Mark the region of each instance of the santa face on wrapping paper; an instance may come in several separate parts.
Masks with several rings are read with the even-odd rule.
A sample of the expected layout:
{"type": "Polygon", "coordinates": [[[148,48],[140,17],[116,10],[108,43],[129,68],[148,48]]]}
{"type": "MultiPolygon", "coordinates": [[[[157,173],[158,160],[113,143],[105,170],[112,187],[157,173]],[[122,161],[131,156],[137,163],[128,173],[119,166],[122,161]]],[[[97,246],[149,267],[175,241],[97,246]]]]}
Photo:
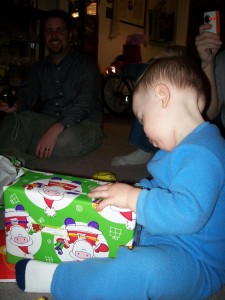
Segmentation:
{"type": "Polygon", "coordinates": [[[29,214],[25,211],[22,205],[17,205],[16,209],[6,209],[5,214],[6,242],[8,246],[7,248],[9,253],[19,257],[29,258],[33,258],[33,256],[38,250],[41,244],[41,237],[40,233],[36,235],[31,238],[29,231],[30,224],[35,221],[30,218],[29,214]]]}
{"type": "Polygon", "coordinates": [[[22,248],[23,247],[29,246],[33,244],[33,242],[28,232],[24,227],[17,225],[13,226],[12,225],[10,232],[11,237],[10,239],[10,243],[17,246],[22,248]]]}
{"type": "Polygon", "coordinates": [[[67,239],[59,237],[55,239],[55,249],[59,256],[63,256],[63,260],[71,260],[71,256],[75,261],[82,261],[86,259],[101,257],[108,257],[109,249],[106,240],[103,235],[99,228],[99,224],[93,220],[87,224],[82,222],[76,222],[71,218],[66,218],[65,221],[65,228],[67,231],[67,239]]]}
{"type": "Polygon", "coordinates": [[[66,191],[64,188],[56,186],[50,186],[52,187],[46,186],[45,186],[37,191],[42,195],[45,202],[47,206],[45,210],[46,214],[50,216],[55,216],[56,213],[54,207],[53,208],[53,203],[57,201],[61,201],[66,193],[66,191]]]}
{"type": "Polygon", "coordinates": [[[74,258],[77,261],[82,261],[85,259],[89,259],[94,257],[94,251],[93,247],[90,243],[85,240],[83,240],[81,239],[74,243],[73,246],[71,253],[70,251],[70,256],[74,258]]]}
{"type": "Polygon", "coordinates": [[[36,183],[34,182],[28,185],[25,192],[30,200],[36,205],[40,207],[44,208],[45,212],[49,217],[53,217],[56,215],[56,211],[64,208],[70,204],[82,191],[81,187],[80,182],[76,181],[71,181],[65,180],[59,177],[54,177],[49,180],[44,179],[40,182],[36,183]],[[34,197],[34,191],[38,192],[34,197]]]}

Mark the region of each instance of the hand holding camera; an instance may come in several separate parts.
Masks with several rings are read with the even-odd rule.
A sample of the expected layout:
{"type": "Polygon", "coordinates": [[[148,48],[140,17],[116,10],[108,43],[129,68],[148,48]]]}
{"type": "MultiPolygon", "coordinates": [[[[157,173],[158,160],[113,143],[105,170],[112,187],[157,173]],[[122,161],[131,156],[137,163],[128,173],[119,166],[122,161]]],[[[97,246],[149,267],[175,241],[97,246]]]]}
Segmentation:
{"type": "Polygon", "coordinates": [[[219,34],[220,32],[220,16],[219,11],[211,11],[209,12],[205,12],[204,15],[204,24],[210,24],[212,25],[211,29],[208,29],[207,31],[219,34]]]}
{"type": "Polygon", "coordinates": [[[199,27],[199,35],[196,37],[195,42],[202,65],[202,69],[206,68],[209,64],[213,65],[215,55],[216,55],[222,44],[219,33],[220,33],[220,26],[219,11],[212,11],[208,12],[204,12],[204,24],[199,27]]]}
{"type": "Polygon", "coordinates": [[[13,107],[14,103],[16,102],[16,98],[15,94],[14,94],[12,89],[8,88],[4,88],[1,93],[0,96],[0,101],[2,101],[6,103],[7,103],[10,108],[13,107]]]}

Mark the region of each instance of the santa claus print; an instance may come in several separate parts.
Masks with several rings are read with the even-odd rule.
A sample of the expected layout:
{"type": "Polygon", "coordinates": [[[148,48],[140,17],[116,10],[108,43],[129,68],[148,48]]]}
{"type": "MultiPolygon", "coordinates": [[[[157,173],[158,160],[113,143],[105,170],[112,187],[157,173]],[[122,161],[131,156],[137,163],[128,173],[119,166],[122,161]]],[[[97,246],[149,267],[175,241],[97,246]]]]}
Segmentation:
{"type": "Polygon", "coordinates": [[[71,181],[63,179],[60,177],[54,177],[49,180],[43,180],[40,186],[40,180],[38,184],[32,183],[27,186],[26,193],[31,201],[37,205],[43,207],[47,216],[52,217],[56,216],[56,211],[64,208],[70,204],[74,199],[76,197],[80,195],[81,191],[81,183],[78,181],[71,181]],[[33,194],[33,190],[38,192],[34,198],[33,194]],[[40,196],[42,197],[38,197],[38,193],[40,196]]]}
{"type": "Polygon", "coordinates": [[[59,255],[62,255],[64,250],[69,249],[69,255],[76,261],[80,261],[91,258],[98,257],[108,257],[109,248],[105,239],[102,233],[99,229],[99,225],[96,221],[92,221],[87,224],[81,222],[77,223],[71,218],[65,219],[65,224],[67,232],[68,239],[58,238],[56,240],[55,249],[59,255]]]}
{"type": "Polygon", "coordinates": [[[125,225],[126,223],[126,228],[129,230],[133,230],[135,228],[136,224],[136,214],[130,210],[128,209],[124,209],[113,206],[110,206],[110,209],[115,212],[119,213],[124,219],[125,225]]]}
{"type": "Polygon", "coordinates": [[[33,255],[37,250],[40,246],[41,240],[40,234],[35,237],[35,241],[30,237],[29,228],[30,228],[29,215],[24,209],[23,205],[17,205],[15,209],[6,209],[5,214],[5,220],[6,240],[7,248],[10,253],[20,257],[33,258],[33,255]]]}
{"type": "MultiPolygon", "coordinates": [[[[119,208],[115,206],[107,206],[100,212],[99,213],[101,216],[108,220],[112,222],[123,224],[125,224],[127,229],[129,230],[133,230],[135,228],[136,224],[136,214],[130,210],[129,209],[125,209],[119,208]]],[[[103,199],[97,198],[92,198],[92,206],[95,208],[102,200],[103,199]]]]}

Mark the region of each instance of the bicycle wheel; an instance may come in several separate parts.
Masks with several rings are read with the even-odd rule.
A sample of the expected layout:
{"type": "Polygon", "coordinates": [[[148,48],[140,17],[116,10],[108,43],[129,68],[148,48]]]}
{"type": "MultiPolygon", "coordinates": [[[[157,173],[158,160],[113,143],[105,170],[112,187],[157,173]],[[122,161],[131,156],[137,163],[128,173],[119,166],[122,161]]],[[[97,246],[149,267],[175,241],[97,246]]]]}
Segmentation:
{"type": "Polygon", "coordinates": [[[106,108],[111,112],[117,114],[124,114],[128,112],[130,110],[132,101],[132,89],[128,82],[128,81],[122,79],[118,76],[113,76],[115,77],[108,77],[105,82],[103,88],[103,97],[106,108]]]}

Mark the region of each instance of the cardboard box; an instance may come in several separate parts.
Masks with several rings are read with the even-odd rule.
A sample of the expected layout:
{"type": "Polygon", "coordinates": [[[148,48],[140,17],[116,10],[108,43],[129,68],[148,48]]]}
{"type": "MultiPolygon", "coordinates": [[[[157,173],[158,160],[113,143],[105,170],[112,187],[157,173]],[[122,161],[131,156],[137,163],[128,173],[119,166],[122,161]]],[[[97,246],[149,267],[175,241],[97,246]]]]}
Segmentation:
{"type": "Polygon", "coordinates": [[[96,211],[95,207],[101,199],[91,199],[87,195],[92,188],[105,183],[97,180],[54,174],[39,172],[28,170],[14,182],[8,186],[4,187],[5,220],[7,258],[8,262],[15,263],[25,257],[48,262],[75,261],[80,261],[92,257],[96,258],[101,257],[115,257],[118,249],[122,245],[132,247],[134,241],[134,237],[136,222],[136,215],[129,210],[124,210],[113,207],[107,207],[100,213],[96,211]]]}

